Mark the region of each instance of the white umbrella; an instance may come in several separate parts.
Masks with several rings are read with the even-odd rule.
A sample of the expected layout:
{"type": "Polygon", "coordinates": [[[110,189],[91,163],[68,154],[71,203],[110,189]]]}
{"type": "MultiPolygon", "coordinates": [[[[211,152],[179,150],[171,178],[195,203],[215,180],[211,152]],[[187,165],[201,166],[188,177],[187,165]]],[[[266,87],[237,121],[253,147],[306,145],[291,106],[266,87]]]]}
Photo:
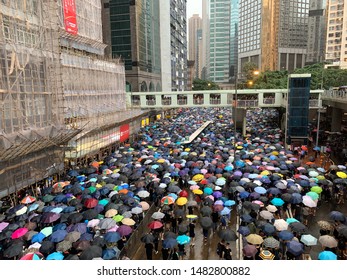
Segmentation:
{"type": "Polygon", "coordinates": [[[275,228],[279,231],[287,230],[288,226],[288,223],[283,219],[276,219],[274,223],[275,228]]]}
{"type": "Polygon", "coordinates": [[[260,211],[260,216],[265,219],[270,220],[274,218],[273,214],[269,211],[265,210],[261,210],[263,211],[260,211]]]}
{"type": "Polygon", "coordinates": [[[307,246],[313,246],[317,244],[317,238],[316,238],[310,234],[304,234],[306,235],[302,235],[300,241],[307,246]]]}
{"type": "Polygon", "coordinates": [[[273,205],[271,205],[271,204],[266,207],[266,208],[268,211],[273,213],[277,211],[277,207],[273,205]]]}
{"type": "Polygon", "coordinates": [[[338,243],[336,239],[332,236],[328,235],[323,235],[319,237],[319,241],[322,245],[322,246],[330,248],[334,248],[337,247],[338,243]]]}
{"type": "Polygon", "coordinates": [[[137,196],[142,197],[140,198],[145,198],[150,196],[150,193],[148,191],[142,190],[143,191],[139,191],[137,194],[137,196]]]}
{"type": "Polygon", "coordinates": [[[306,195],[302,197],[303,203],[303,204],[311,208],[316,207],[317,207],[317,202],[313,200],[310,196],[306,195]]]}

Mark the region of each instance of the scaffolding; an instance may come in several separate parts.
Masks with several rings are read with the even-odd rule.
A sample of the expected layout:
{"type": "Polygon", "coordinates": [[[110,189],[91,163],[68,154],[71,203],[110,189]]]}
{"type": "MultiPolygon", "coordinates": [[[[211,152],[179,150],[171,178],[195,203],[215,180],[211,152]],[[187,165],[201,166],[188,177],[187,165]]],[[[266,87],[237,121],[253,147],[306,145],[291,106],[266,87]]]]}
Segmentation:
{"type": "MultiPolygon", "coordinates": [[[[63,170],[66,151],[77,145],[83,150],[83,138],[98,137],[102,130],[110,129],[120,122],[141,114],[142,110],[134,111],[127,110],[125,99],[125,81],[124,66],[118,59],[106,60],[103,55],[105,46],[102,39],[101,0],[76,0],[72,1],[58,0],[1,0],[0,5],[0,103],[1,111],[0,134],[0,198],[63,170]],[[68,31],[64,20],[66,3],[74,4],[78,31],[75,35],[68,31]]],[[[94,147],[89,147],[89,153],[94,147]]]]}

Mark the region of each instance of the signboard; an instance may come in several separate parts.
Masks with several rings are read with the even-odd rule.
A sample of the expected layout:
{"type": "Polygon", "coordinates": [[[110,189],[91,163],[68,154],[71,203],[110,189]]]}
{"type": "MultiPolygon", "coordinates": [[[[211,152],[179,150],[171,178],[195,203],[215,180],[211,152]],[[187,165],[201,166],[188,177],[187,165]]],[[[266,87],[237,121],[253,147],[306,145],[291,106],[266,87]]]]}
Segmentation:
{"type": "Polygon", "coordinates": [[[75,35],[77,34],[78,30],[77,26],[76,9],[75,0],[62,0],[64,17],[64,22],[65,30],[69,33],[75,35]]]}
{"type": "Polygon", "coordinates": [[[123,142],[127,140],[128,139],[129,139],[130,132],[130,128],[129,124],[125,124],[125,125],[120,126],[120,142],[123,142]]]}

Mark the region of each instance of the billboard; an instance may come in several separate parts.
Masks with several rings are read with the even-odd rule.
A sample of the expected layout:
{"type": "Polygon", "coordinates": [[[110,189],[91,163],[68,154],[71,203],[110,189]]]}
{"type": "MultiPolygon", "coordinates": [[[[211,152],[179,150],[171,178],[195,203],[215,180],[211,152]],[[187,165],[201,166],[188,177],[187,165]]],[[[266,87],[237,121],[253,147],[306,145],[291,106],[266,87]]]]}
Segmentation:
{"type": "Polygon", "coordinates": [[[130,132],[130,128],[129,124],[125,124],[125,125],[120,126],[120,142],[123,142],[127,140],[128,139],[129,139],[130,132]]]}
{"type": "Polygon", "coordinates": [[[62,0],[64,17],[64,26],[66,31],[71,34],[76,35],[78,32],[77,24],[76,9],[75,0],[62,0]]]}

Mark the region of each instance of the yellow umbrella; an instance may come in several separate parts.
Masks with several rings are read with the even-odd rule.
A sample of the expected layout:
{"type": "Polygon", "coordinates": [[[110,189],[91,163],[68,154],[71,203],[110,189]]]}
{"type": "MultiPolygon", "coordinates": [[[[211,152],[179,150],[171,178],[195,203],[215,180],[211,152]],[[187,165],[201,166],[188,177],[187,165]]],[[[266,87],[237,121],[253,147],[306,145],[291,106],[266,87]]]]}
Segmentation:
{"type": "Polygon", "coordinates": [[[203,191],[199,189],[195,189],[194,191],[193,189],[193,193],[199,195],[203,194],[203,191]]]}
{"type": "Polygon", "coordinates": [[[343,172],[340,171],[335,174],[340,178],[344,179],[347,178],[347,174],[343,172]]]}
{"type": "Polygon", "coordinates": [[[192,180],[196,182],[200,182],[203,178],[204,180],[204,175],[200,174],[195,174],[197,175],[193,176],[192,180]]]}
{"type": "Polygon", "coordinates": [[[126,225],[131,226],[135,224],[135,221],[133,219],[129,218],[123,218],[121,221],[122,224],[126,225]]]}
{"type": "Polygon", "coordinates": [[[239,150],[243,149],[243,146],[237,146],[236,148],[239,150]]]}
{"type": "Polygon", "coordinates": [[[185,151],[188,152],[190,151],[190,148],[185,148],[185,151]]]}
{"type": "Polygon", "coordinates": [[[186,218],[190,219],[194,219],[197,218],[197,215],[191,215],[193,214],[189,215],[186,215],[186,218]]]}
{"type": "Polygon", "coordinates": [[[105,216],[106,218],[110,218],[118,214],[118,211],[115,209],[110,209],[106,211],[105,216]]]}
{"type": "Polygon", "coordinates": [[[258,245],[263,243],[263,239],[260,235],[256,234],[250,234],[246,236],[246,239],[248,243],[250,243],[254,245],[258,245]]]}
{"type": "Polygon", "coordinates": [[[157,162],[160,163],[164,163],[166,161],[163,159],[158,159],[157,162]]]}
{"type": "Polygon", "coordinates": [[[276,155],[279,155],[278,151],[274,151],[273,150],[272,155],[278,156],[276,155]]]}
{"type": "Polygon", "coordinates": [[[262,175],[266,175],[266,176],[271,174],[271,172],[267,170],[262,171],[260,174],[262,175]]]}
{"type": "Polygon", "coordinates": [[[97,188],[102,188],[102,185],[98,183],[94,186],[97,188]]]}
{"type": "Polygon", "coordinates": [[[185,205],[188,201],[186,197],[180,197],[176,200],[176,204],[180,206],[181,206],[185,205]]]}

